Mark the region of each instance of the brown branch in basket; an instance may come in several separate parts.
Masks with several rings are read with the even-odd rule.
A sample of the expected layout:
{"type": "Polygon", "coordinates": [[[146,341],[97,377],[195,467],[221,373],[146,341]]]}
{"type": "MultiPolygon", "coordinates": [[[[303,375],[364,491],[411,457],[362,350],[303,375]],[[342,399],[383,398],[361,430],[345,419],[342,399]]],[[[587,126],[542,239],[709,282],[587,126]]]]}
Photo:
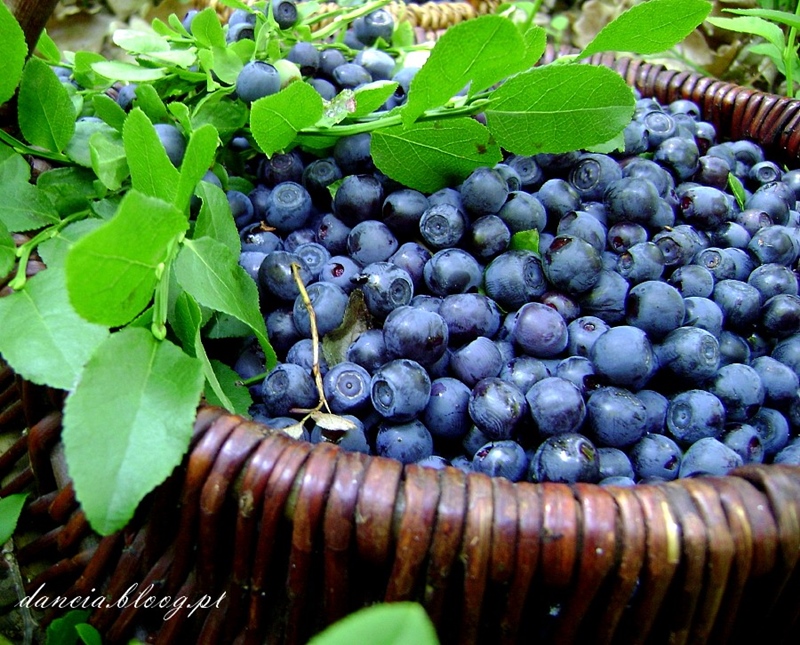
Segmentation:
{"type": "Polygon", "coordinates": [[[9,540],[3,548],[2,552],[3,560],[10,574],[14,590],[18,601],[17,605],[19,609],[23,624],[23,641],[24,645],[29,645],[33,643],[33,636],[38,626],[33,616],[27,603],[21,602],[27,595],[23,578],[17,561],[14,554],[13,540],[9,540]]]}

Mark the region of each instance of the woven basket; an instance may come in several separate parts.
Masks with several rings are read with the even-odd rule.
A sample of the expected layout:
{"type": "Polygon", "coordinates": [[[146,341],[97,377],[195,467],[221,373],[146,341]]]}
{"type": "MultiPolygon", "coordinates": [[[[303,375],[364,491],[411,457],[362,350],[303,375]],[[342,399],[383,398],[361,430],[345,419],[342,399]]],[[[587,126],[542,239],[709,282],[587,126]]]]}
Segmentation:
{"type": "MultiPolygon", "coordinates": [[[[517,483],[449,468],[439,471],[297,441],[216,408],[200,408],[189,453],[174,474],[146,499],[126,529],[102,539],[90,530],[65,474],[59,446],[61,395],[21,382],[7,367],[0,370],[0,431],[29,430],[0,457],[1,496],[33,488],[36,492],[22,514],[18,533],[36,536],[15,552],[30,595],[45,582],[49,594],[120,597],[132,584],[159,597],[206,595],[220,606],[163,620],[164,610],[132,606],[94,610],[90,619],[109,643],[124,642],[133,635],[158,643],[298,643],[350,611],[374,602],[414,599],[423,603],[444,642],[621,642],[800,642],[800,468],[750,465],[722,478],[699,478],[633,488],[517,483]]],[[[628,59],[599,56],[588,62],[612,67],[643,94],[664,101],[687,97],[699,102],[722,136],[755,139],[772,155],[796,164],[800,153],[799,102],[628,59]]],[[[545,61],[560,54],[549,49],[545,61]]]]}

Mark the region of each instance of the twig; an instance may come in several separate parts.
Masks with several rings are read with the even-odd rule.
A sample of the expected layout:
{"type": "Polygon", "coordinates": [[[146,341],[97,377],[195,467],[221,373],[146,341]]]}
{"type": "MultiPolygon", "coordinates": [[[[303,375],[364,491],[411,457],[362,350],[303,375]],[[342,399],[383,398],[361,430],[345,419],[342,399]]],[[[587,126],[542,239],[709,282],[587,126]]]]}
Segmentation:
{"type": "Polygon", "coordinates": [[[38,626],[27,604],[22,602],[26,598],[25,584],[13,551],[13,539],[9,539],[3,547],[3,557],[10,572],[18,600],[18,605],[23,624],[24,632],[23,641],[24,645],[32,645],[33,641],[34,633],[38,626]]]}

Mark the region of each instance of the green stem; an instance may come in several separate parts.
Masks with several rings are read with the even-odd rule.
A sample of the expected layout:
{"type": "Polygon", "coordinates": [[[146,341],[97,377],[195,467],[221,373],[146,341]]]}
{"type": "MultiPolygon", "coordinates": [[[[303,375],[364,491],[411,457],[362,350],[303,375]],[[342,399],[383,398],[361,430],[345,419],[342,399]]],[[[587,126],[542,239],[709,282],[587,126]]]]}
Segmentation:
{"type": "Polygon", "coordinates": [[[171,268],[180,246],[175,239],[170,246],[166,261],[160,265],[157,273],[158,283],[155,290],[153,310],[153,320],[151,324],[151,331],[154,337],[158,340],[164,340],[167,334],[166,323],[167,322],[171,268]]]}
{"type": "MultiPolygon", "coordinates": [[[[784,56],[784,63],[786,79],[786,89],[788,97],[794,97],[794,87],[793,72],[794,64],[797,58],[796,46],[795,45],[798,30],[794,27],[790,27],[787,42],[783,52],[784,56]]],[[[798,3],[795,10],[795,15],[800,17],[800,3],[798,3]]]]}
{"type": "Polygon", "coordinates": [[[0,129],[0,140],[20,154],[26,154],[45,159],[62,163],[71,164],[72,162],[70,158],[59,153],[55,153],[30,147],[6,132],[0,129]]]}
{"type": "Polygon", "coordinates": [[[15,276],[7,285],[12,289],[17,291],[23,288],[27,280],[26,272],[27,264],[34,249],[43,242],[56,236],[63,228],[76,221],[84,219],[90,214],[88,209],[71,214],[58,223],[41,231],[30,240],[19,246],[16,251],[19,262],[15,276]]]}

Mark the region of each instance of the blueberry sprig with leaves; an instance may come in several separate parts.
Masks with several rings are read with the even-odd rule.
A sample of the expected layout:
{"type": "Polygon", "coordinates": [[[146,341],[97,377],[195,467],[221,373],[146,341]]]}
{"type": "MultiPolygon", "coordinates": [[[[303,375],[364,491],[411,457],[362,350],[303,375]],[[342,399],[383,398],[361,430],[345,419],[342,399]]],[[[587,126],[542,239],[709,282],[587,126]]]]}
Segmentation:
{"type": "MultiPolygon", "coordinates": [[[[370,132],[373,163],[390,178],[427,193],[460,182],[477,167],[497,164],[504,152],[522,154],[616,148],[635,105],[631,91],[614,71],[565,61],[533,68],[545,49],[544,30],[494,14],[453,26],[435,45],[409,87],[406,103],[391,110],[382,109],[397,83],[382,81],[344,92],[328,101],[282,62],[292,45],[302,40],[352,53],[343,41],[346,27],[388,2],[383,0],[318,16],[316,3],[299,4],[297,23],[279,23],[267,4],[224,0],[224,4],[254,16],[253,38],[230,41],[212,8],[195,14],[188,30],[178,17],[153,22],[151,31],[119,30],[113,39],[132,61],[111,61],[91,52],[62,53],[45,34],[29,59],[23,34],[7,9],[0,4],[4,73],[0,81],[0,102],[18,93],[18,135],[0,134],[0,275],[10,274],[10,293],[0,300],[0,353],[16,372],[31,382],[65,390],[63,442],[77,497],[93,529],[105,535],[126,525],[143,497],[167,477],[186,452],[200,398],[245,414],[251,399],[235,373],[208,355],[209,339],[255,335],[271,367],[275,363],[254,283],[238,262],[241,244],[224,188],[252,188],[233,168],[244,168],[241,156],[276,153],[298,147],[326,155],[341,137],[370,132]],[[284,69],[279,91],[246,104],[235,94],[236,80],[244,67],[256,59],[284,69]],[[125,83],[136,84],[134,107],[127,112],[112,96],[125,83]],[[29,164],[22,155],[36,155],[56,165],[32,182],[29,164]],[[164,148],[163,129],[177,129],[186,143],[178,155],[164,148]],[[35,251],[48,268],[28,280],[24,265],[35,251]],[[233,145],[235,136],[249,139],[249,151],[233,145]],[[29,240],[17,247],[13,233],[26,233],[29,240]],[[486,125],[471,117],[483,113],[486,125]]],[[[663,51],[685,37],[711,10],[706,0],[652,0],[630,10],[604,29],[579,57],[608,50],[648,53],[663,51]]],[[[392,52],[401,59],[415,47],[408,23],[399,22],[392,33],[392,52]]]]}

